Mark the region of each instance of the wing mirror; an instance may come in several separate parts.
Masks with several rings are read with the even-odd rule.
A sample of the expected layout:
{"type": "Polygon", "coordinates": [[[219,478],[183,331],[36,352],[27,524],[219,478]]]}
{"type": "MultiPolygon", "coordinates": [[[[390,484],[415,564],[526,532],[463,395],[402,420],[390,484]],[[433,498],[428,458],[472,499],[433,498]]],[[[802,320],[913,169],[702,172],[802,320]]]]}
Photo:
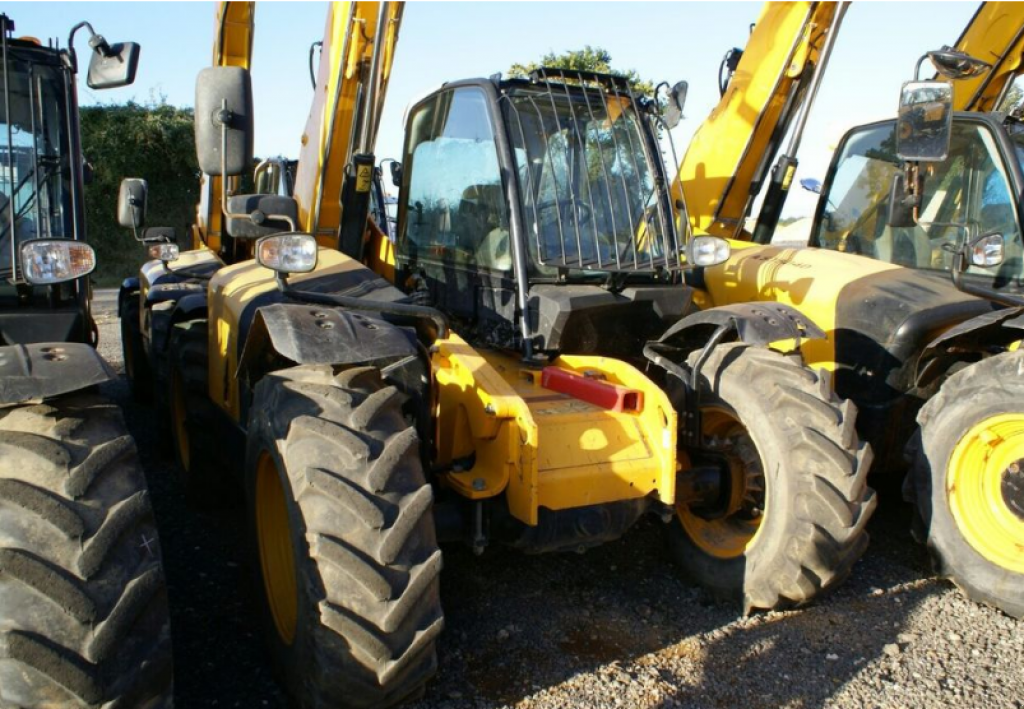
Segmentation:
{"type": "Polygon", "coordinates": [[[121,183],[119,191],[117,209],[119,223],[122,227],[133,230],[136,240],[141,240],[137,231],[142,228],[145,222],[148,194],[148,186],[146,180],[139,178],[124,178],[121,183]]]}
{"type": "Polygon", "coordinates": [[[896,130],[896,144],[898,157],[904,161],[929,162],[944,161],[948,156],[951,131],[952,107],[952,84],[944,81],[910,81],[902,85],[896,130]]]}
{"type": "Polygon", "coordinates": [[[86,28],[90,35],[88,43],[92,50],[87,76],[87,85],[93,89],[107,89],[120,87],[132,84],[135,79],[139,58],[140,48],[137,43],[129,42],[109,44],[102,35],[97,34],[89,22],[80,22],[71,29],[68,40],[73,69],[76,73],[78,69],[77,59],[74,49],[74,37],[79,29],[86,28]]]}
{"type": "Polygon", "coordinates": [[[400,189],[402,185],[403,173],[403,168],[402,163],[392,160],[390,163],[390,174],[393,186],[394,186],[400,189]]]}
{"type": "Polygon", "coordinates": [[[253,146],[253,105],[250,73],[241,67],[209,67],[201,71],[196,82],[195,117],[195,140],[198,163],[202,172],[212,176],[240,176],[252,164],[253,146]]]}
{"type": "Polygon", "coordinates": [[[656,93],[660,86],[665,86],[667,91],[666,102],[662,112],[662,117],[666,125],[670,129],[675,128],[685,116],[683,114],[683,109],[685,105],[688,89],[688,83],[685,81],[679,81],[669,88],[667,82],[660,85],[656,88],[656,93]]]}

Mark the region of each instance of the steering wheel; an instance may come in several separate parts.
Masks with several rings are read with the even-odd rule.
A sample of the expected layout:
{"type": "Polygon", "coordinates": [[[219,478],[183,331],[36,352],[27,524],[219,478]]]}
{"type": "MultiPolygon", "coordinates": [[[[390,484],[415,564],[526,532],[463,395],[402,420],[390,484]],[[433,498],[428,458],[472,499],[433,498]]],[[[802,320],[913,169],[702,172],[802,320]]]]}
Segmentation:
{"type": "Polygon", "coordinates": [[[539,217],[540,213],[553,208],[557,208],[560,222],[565,214],[571,214],[574,208],[579,212],[577,222],[580,227],[590,222],[592,215],[591,207],[580,200],[561,199],[549,200],[536,204],[536,209],[539,217]]]}

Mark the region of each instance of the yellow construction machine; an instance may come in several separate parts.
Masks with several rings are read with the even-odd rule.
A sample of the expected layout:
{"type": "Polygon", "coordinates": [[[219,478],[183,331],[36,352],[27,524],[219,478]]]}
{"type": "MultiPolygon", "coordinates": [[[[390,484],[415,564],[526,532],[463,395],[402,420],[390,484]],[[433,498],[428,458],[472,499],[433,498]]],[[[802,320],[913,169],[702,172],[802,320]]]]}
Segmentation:
{"type": "MultiPolygon", "coordinates": [[[[739,64],[730,91],[701,128],[679,171],[695,229],[734,239],[730,260],[701,272],[704,302],[716,306],[753,300],[791,304],[824,329],[828,337],[803,344],[802,355],[813,366],[832,370],[836,393],[857,402],[859,435],[872,444],[879,474],[905,469],[904,450],[915,462],[903,488],[920,513],[920,535],[934,552],[938,571],[978,599],[1019,617],[1024,612],[1024,486],[1019,471],[1021,457],[1019,376],[1009,374],[1018,361],[1019,309],[1021,278],[1021,89],[1015,82],[1024,48],[1024,6],[1000,2],[982,4],[955,47],[929,53],[939,73],[953,83],[908,82],[900,119],[854,128],[842,139],[823,186],[807,250],[768,246],[792,175],[801,124],[796,122],[789,148],[779,160],[753,234],[742,230],[760,183],[757,172],[772,160],[778,143],[758,141],[758,136],[786,134],[786,124],[767,109],[794,94],[784,83],[795,65],[779,60],[780,73],[757,80],[753,72],[771,69],[763,60],[780,41],[783,18],[798,12],[814,25],[819,8],[795,5],[767,7],[739,64]],[[732,163],[712,163],[707,145],[740,145],[748,135],[751,148],[732,163]],[[743,96],[770,96],[759,113],[750,113],[743,96]],[[929,150],[908,153],[915,141],[929,150]]],[[[806,114],[813,90],[799,108],[806,114]]]]}
{"type": "Polygon", "coordinates": [[[434,645],[443,623],[438,584],[441,541],[462,541],[480,553],[496,542],[529,552],[578,551],[620,537],[646,512],[665,520],[674,557],[689,578],[750,611],[804,604],[843,580],[868,543],[864,528],[876,500],[865,482],[871,451],[856,435],[854,406],[835,397],[828,375],[804,366],[799,349],[826,334],[790,305],[766,303],[703,307],[689,275],[730,257],[727,242],[714,236],[692,237],[681,194],[673,192],[657,148],[661,113],[653,98],[637,95],[623,77],[544,68],[525,79],[473,79],[448,83],[408,108],[404,157],[391,173],[401,187],[397,232],[391,240],[367,218],[374,175],[373,145],[401,20],[400,3],[337,3],[329,12],[311,116],[306,126],[293,196],[231,194],[227,184],[251,164],[252,108],[248,72],[241,66],[204,69],[196,88],[196,142],[201,171],[221,185],[222,238],[253,257],[221,263],[207,280],[167,306],[166,377],[175,445],[197,490],[218,477],[234,477],[245,490],[249,530],[268,643],[290,693],[298,705],[390,706],[418,693],[436,666],[434,645]]]}

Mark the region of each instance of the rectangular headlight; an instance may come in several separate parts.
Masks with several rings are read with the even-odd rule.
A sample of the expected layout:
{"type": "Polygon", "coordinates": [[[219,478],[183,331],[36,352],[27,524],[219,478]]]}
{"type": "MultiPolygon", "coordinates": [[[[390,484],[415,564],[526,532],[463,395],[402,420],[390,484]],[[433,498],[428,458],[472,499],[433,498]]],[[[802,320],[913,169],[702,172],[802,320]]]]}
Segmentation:
{"type": "Polygon", "coordinates": [[[179,257],[179,248],[176,244],[164,243],[158,243],[149,245],[147,250],[150,259],[160,260],[166,262],[177,260],[179,257]]]}
{"type": "Polygon", "coordinates": [[[59,239],[42,239],[23,242],[21,249],[22,275],[28,283],[35,285],[48,285],[76,279],[89,274],[95,269],[96,263],[95,252],[91,246],[79,241],[59,239]]]}
{"type": "Polygon", "coordinates": [[[693,237],[687,245],[687,261],[690,266],[711,266],[721,264],[728,260],[731,254],[730,244],[726,240],[713,236],[702,235],[693,237]]]}
{"type": "Polygon", "coordinates": [[[256,259],[260,265],[282,273],[300,273],[312,271],[315,267],[317,262],[317,244],[315,238],[310,234],[295,232],[288,232],[264,237],[258,240],[256,246],[256,259]]]}

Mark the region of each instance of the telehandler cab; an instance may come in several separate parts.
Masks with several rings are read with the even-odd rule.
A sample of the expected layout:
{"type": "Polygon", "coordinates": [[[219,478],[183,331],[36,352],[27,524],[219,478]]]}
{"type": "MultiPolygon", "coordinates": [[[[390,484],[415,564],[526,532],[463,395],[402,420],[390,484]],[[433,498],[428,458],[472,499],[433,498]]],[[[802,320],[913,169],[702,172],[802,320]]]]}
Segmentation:
{"type": "Polygon", "coordinates": [[[74,26],[65,49],[29,37],[15,38],[12,18],[0,14],[0,402],[0,707],[170,707],[172,699],[171,649],[166,591],[155,523],[135,445],[117,408],[95,390],[117,376],[94,350],[99,334],[90,310],[91,288],[88,279],[96,264],[95,251],[86,243],[82,146],[79,135],[74,36],[83,26],[91,33],[87,85],[96,90],[132,83],[140,49],[133,43],[109,44],[85,22],[74,26]]]}
{"type": "MultiPolygon", "coordinates": [[[[280,197],[224,195],[225,225],[233,239],[253,241],[254,259],[219,268],[170,334],[171,401],[179,447],[245,451],[233,468],[246,491],[251,539],[272,654],[299,705],[388,706],[416,693],[435,668],[434,643],[443,623],[438,591],[439,541],[462,540],[480,552],[497,541],[531,552],[578,550],[620,537],[646,511],[669,521],[671,548],[687,574],[717,595],[766,610],[804,603],[843,580],[867,543],[864,526],[875,502],[866,480],[870,454],[854,431],[855,408],[833,396],[828,378],[805,367],[791,352],[821,332],[792,308],[767,304],[697,311],[680,269],[719,262],[729,254],[719,238],[687,239],[678,230],[656,140],[657,109],[619,77],[545,69],[528,80],[483,79],[449,83],[409,110],[397,240],[345,240],[343,224],[334,235],[348,250],[324,245],[323,221],[317,237],[293,229],[303,218],[294,203],[280,197]]],[[[249,163],[251,94],[243,68],[214,67],[201,73],[197,90],[197,149],[203,173],[230,177],[249,163]]],[[[344,195],[365,197],[368,143],[358,143],[344,195]]],[[[370,61],[370,84],[380,86],[379,63],[370,61]]],[[[372,93],[354,112],[379,103],[372,93]]]]}

